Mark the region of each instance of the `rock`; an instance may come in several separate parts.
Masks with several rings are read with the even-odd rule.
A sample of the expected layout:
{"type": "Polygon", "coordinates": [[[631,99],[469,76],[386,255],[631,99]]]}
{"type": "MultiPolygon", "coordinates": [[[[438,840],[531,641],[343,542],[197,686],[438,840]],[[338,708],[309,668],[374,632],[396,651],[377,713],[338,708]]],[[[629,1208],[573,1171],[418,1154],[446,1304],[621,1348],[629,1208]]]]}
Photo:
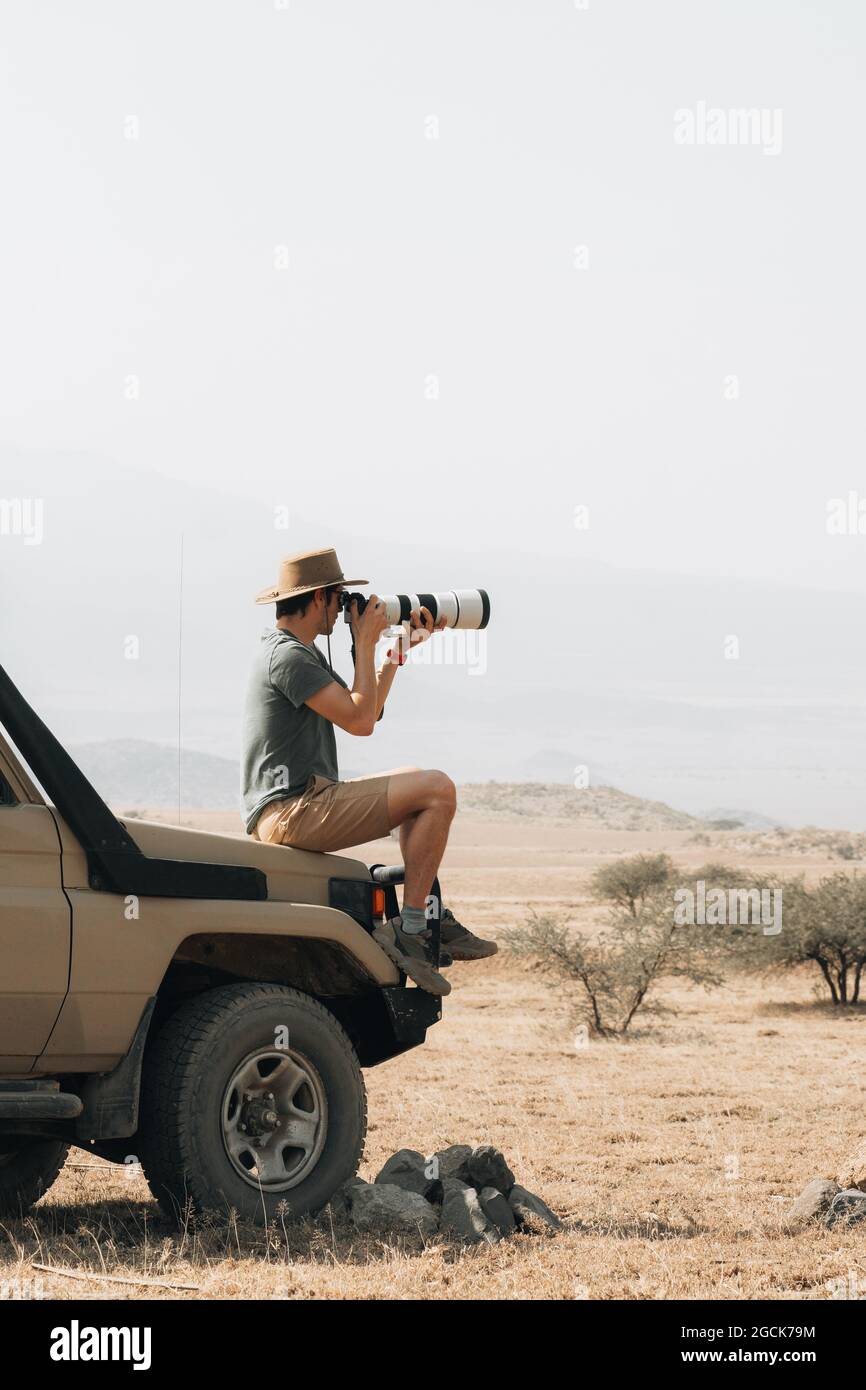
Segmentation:
{"type": "Polygon", "coordinates": [[[500,1239],[499,1231],[488,1218],[481,1206],[475,1189],[456,1179],[451,1178],[442,1181],[443,1195],[440,1231],[469,1244],[477,1244],[483,1241],[493,1245],[500,1239]]]}
{"type": "Polygon", "coordinates": [[[516,1183],[508,1195],[508,1202],[519,1226],[528,1226],[540,1222],[555,1230],[562,1229],[563,1223],[555,1214],[540,1198],[516,1183]]]}
{"type": "Polygon", "coordinates": [[[435,1152],[427,1161],[427,1167],[433,1178],[442,1181],[449,1179],[456,1179],[469,1186],[468,1161],[472,1153],[472,1147],[464,1144],[455,1144],[435,1152]]]}
{"type": "Polygon", "coordinates": [[[431,1178],[427,1176],[428,1161],[419,1152],[409,1149],[401,1149],[388,1159],[374,1180],[376,1184],[386,1184],[399,1187],[406,1191],[413,1192],[426,1197],[431,1186],[431,1178]]]}
{"type": "Polygon", "coordinates": [[[825,1226],[832,1227],[838,1225],[851,1225],[866,1219],[866,1193],[858,1188],[851,1188],[838,1192],[833,1199],[825,1218],[825,1226]]]}
{"type": "Polygon", "coordinates": [[[439,1221],[436,1209],[420,1195],[392,1184],[376,1182],[354,1190],[351,1203],[351,1218],[358,1230],[386,1229],[401,1232],[418,1232],[425,1236],[432,1236],[438,1229],[439,1221]]]}
{"type": "Polygon", "coordinates": [[[484,1187],[490,1186],[507,1195],[515,1184],[515,1178],[500,1150],[491,1145],[482,1145],[473,1150],[467,1164],[470,1182],[479,1190],[484,1187]]]}
{"type": "Polygon", "coordinates": [[[366,1181],[356,1176],[340,1186],[331,1197],[329,1203],[332,1212],[335,1217],[348,1217],[351,1210],[353,1192],[360,1188],[365,1188],[371,1186],[366,1181]]]}
{"type": "Polygon", "coordinates": [[[516,1219],[507,1199],[497,1188],[487,1186],[483,1188],[478,1195],[479,1202],[489,1221],[494,1225],[501,1235],[506,1237],[514,1233],[516,1226],[516,1219]]]}
{"type": "Polygon", "coordinates": [[[837,1176],[838,1185],[842,1189],[857,1189],[866,1190],[866,1140],[864,1140],[859,1147],[846,1161],[841,1167],[837,1176]]]}
{"type": "Polygon", "coordinates": [[[808,1222],[822,1217],[827,1211],[834,1197],[840,1190],[838,1184],[830,1180],[818,1177],[810,1181],[794,1201],[782,1219],[782,1227],[786,1230],[795,1230],[805,1226],[808,1222]]]}

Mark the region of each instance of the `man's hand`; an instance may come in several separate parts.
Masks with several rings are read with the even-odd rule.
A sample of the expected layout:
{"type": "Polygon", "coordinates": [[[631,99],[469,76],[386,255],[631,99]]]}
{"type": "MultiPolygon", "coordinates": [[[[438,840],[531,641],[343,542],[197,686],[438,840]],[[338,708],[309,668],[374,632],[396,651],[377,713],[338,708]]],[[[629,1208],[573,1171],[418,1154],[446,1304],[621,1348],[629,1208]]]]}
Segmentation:
{"type": "Polygon", "coordinates": [[[384,605],[375,594],[371,594],[362,615],[358,616],[356,599],[351,603],[351,629],[356,646],[375,646],[387,624],[384,605]]]}
{"type": "Polygon", "coordinates": [[[409,639],[411,644],[422,642],[426,640],[435,632],[444,630],[446,624],[444,618],[435,624],[431,613],[428,608],[422,606],[419,613],[411,612],[409,620],[410,628],[409,639]]]}
{"type": "Polygon", "coordinates": [[[387,651],[387,660],[394,665],[402,665],[408,660],[410,645],[426,641],[435,632],[442,631],[446,625],[444,619],[435,625],[431,613],[426,607],[422,607],[420,613],[412,611],[408,619],[395,628],[394,646],[387,651]]]}
{"type": "Polygon", "coordinates": [[[351,605],[352,628],[356,656],[353,688],[349,692],[337,681],[332,681],[307,699],[306,704],[317,713],[350,734],[365,736],[372,734],[381,705],[379,701],[379,685],[374,667],[374,654],[377,641],[387,624],[384,605],[376,595],[371,595],[362,614],[358,616],[356,600],[351,605]]]}

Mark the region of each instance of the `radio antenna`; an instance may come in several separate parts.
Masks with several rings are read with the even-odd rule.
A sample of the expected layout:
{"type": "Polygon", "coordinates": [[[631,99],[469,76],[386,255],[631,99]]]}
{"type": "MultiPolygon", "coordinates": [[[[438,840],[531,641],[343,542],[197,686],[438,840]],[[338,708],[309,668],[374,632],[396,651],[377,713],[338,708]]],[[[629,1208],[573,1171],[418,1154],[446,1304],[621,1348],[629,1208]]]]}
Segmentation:
{"type": "Polygon", "coordinates": [[[178,625],[178,697],[177,720],[178,768],[178,824],[181,825],[182,787],[182,763],[181,740],[182,706],[182,647],[183,625],[183,588],[184,566],[184,535],[181,531],[180,544],[179,570],[178,625]]]}

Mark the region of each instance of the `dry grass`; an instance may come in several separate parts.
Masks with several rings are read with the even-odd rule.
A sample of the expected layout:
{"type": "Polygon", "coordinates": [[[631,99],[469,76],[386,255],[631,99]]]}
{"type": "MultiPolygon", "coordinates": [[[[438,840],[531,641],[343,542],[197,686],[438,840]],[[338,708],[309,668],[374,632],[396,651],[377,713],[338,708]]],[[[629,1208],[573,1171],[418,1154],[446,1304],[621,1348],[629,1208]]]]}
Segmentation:
{"type": "MultiPolygon", "coordinates": [[[[557,1236],[523,1235],[492,1249],[455,1250],[440,1241],[378,1240],[328,1219],[264,1233],[215,1218],[179,1234],[162,1220],[141,1179],[73,1150],[70,1166],[28,1220],[0,1228],[0,1280],[39,1278],[46,1296],[60,1298],[616,1298],[827,1298],[830,1279],[866,1279],[866,1231],[781,1233],[778,1220],[788,1200],[815,1174],[831,1175],[864,1135],[864,1011],[835,1011],[814,999],[810,974],[771,983],[739,978],[711,995],[686,985],[668,985],[662,992],[676,1013],[621,1040],[576,1049],[563,1000],[548,985],[501,956],[492,961],[454,967],[445,1018],[422,1048],[367,1073],[371,1123],[362,1175],[372,1177],[389,1154],[402,1145],[429,1151],[452,1142],[492,1142],[502,1147],[523,1184],[539,1192],[564,1217],[567,1229],[557,1236]],[[32,1262],[92,1272],[88,1283],[33,1271],[32,1262]],[[197,1286],[192,1290],[102,1282],[98,1274],[197,1286]]],[[[457,824],[444,875],[452,905],[468,924],[492,933],[522,921],[533,904],[588,913],[587,878],[593,867],[613,853],[665,848],[681,863],[697,866],[708,854],[684,832],[618,833],[466,821],[457,824]]],[[[826,871],[839,865],[797,853],[776,859],[781,873],[826,871]]],[[[377,846],[377,858],[394,857],[388,844],[377,846]]]]}

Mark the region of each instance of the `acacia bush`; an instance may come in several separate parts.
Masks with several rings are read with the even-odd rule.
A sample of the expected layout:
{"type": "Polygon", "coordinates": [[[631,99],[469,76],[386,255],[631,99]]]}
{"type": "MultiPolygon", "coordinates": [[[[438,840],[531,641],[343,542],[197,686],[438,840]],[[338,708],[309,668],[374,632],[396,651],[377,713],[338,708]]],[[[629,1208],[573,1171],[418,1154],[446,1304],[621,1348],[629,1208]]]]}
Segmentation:
{"type": "Polygon", "coordinates": [[[610,903],[608,919],[592,937],[585,936],[570,923],[553,914],[532,913],[526,925],[503,934],[507,951],[564,986],[572,1006],[573,1016],[601,1038],[626,1034],[638,1010],[647,1013],[671,1012],[658,997],[658,982],[663,978],[685,978],[708,989],[723,984],[725,967],[736,962],[753,966],[767,956],[760,925],[718,926],[676,922],[675,893],[684,886],[695,892],[699,881],[708,889],[739,889],[745,875],[724,864],[708,864],[688,874],[678,871],[666,855],[640,855],[603,868],[593,878],[594,894],[610,903]]]}
{"type": "Polygon", "coordinates": [[[675,873],[674,865],[667,854],[639,854],[601,867],[592,876],[590,889],[598,900],[609,902],[629,912],[635,918],[649,895],[670,882],[675,873]]]}
{"type": "Polygon", "coordinates": [[[712,965],[713,943],[705,940],[707,929],[674,926],[670,895],[660,893],[646,898],[636,917],[620,910],[593,939],[588,939],[551,914],[532,915],[526,926],[504,933],[507,950],[566,986],[575,1019],[588,1025],[594,1036],[609,1037],[625,1034],[637,1012],[662,1012],[663,1004],[649,995],[661,977],[684,977],[707,988],[722,983],[722,976],[712,965]]]}
{"type": "Polygon", "coordinates": [[[609,905],[608,919],[590,938],[557,915],[533,913],[525,926],[503,934],[508,951],[566,987],[575,1016],[600,1038],[625,1034],[638,1011],[659,1012],[658,983],[663,978],[682,977],[706,987],[721,985],[728,970],[784,970],[811,962],[815,964],[835,1006],[858,1004],[866,958],[866,877],[838,871],[809,888],[801,877],[780,881],[712,861],[684,874],[666,855],[641,855],[604,866],[592,876],[593,895],[609,905]],[[678,922],[677,900],[689,888],[697,902],[699,883],[710,923],[678,922]],[[781,890],[781,930],[776,933],[775,898],[772,920],[755,920],[753,902],[746,916],[745,901],[781,890]],[[714,894],[723,914],[709,914],[714,894]]]}
{"type": "Polygon", "coordinates": [[[785,883],[783,893],[783,930],[773,942],[768,964],[788,969],[812,961],[817,967],[835,1006],[859,1003],[862,973],[866,962],[866,877],[848,875],[840,871],[822,879],[816,886],[807,887],[801,877],[785,883]]]}

